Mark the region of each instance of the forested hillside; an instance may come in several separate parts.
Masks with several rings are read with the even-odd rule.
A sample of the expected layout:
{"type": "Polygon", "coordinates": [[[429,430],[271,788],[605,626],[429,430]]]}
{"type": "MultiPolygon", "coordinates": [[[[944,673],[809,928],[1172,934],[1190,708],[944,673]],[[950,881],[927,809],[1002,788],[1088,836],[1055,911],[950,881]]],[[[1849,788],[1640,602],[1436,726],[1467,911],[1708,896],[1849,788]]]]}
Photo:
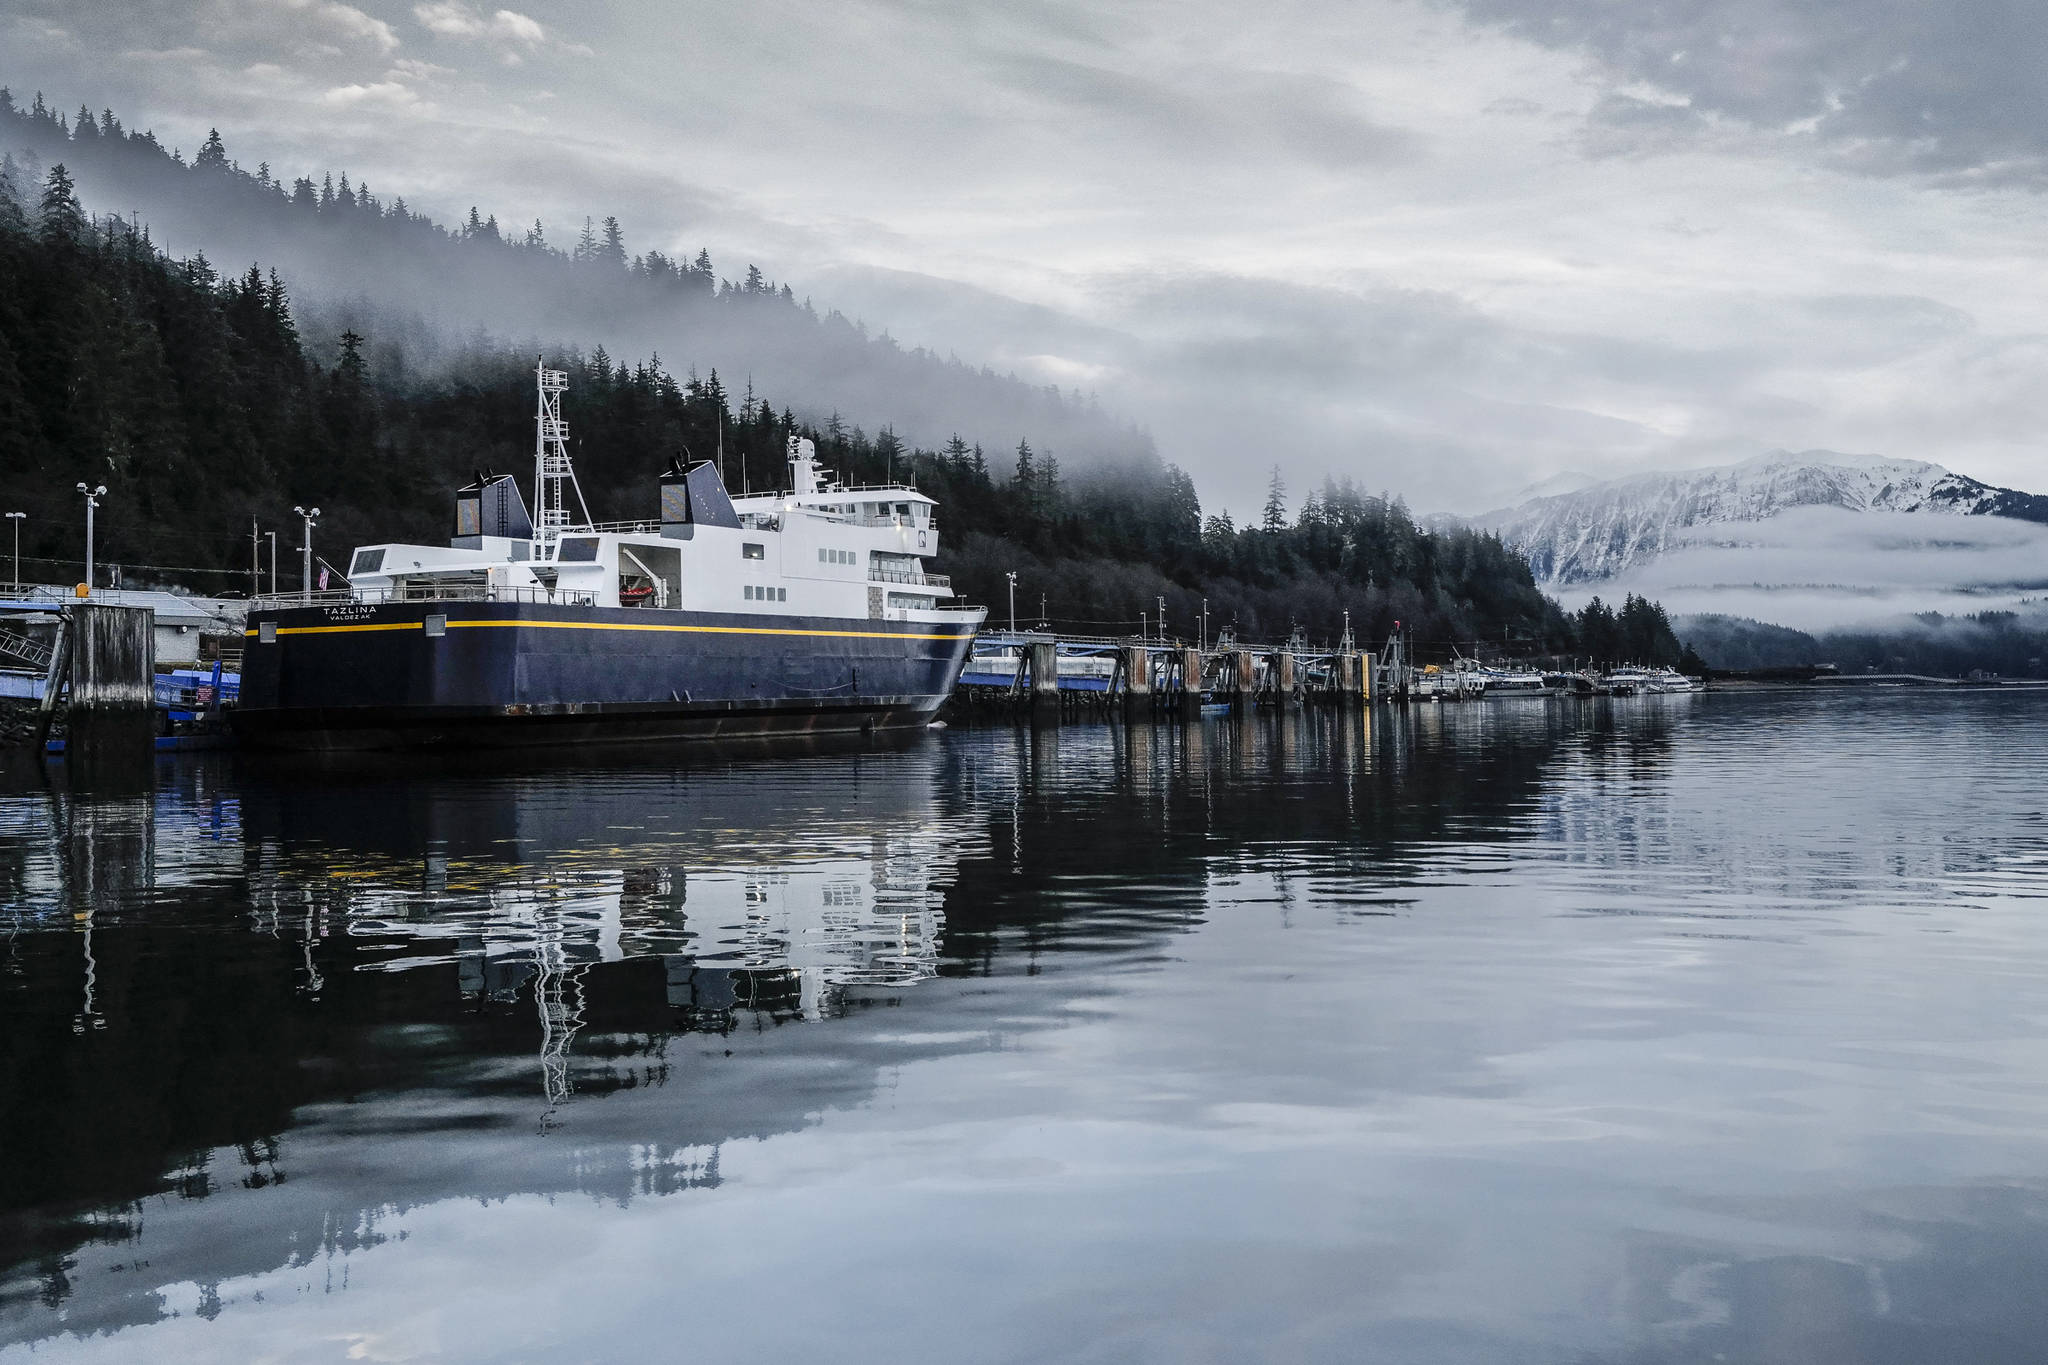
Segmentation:
{"type": "MultiPolygon", "coordinates": [[[[83,202],[98,212],[116,212],[175,255],[277,269],[305,317],[331,317],[372,339],[367,372],[381,380],[410,383],[460,359],[461,341],[482,331],[530,349],[605,345],[617,354],[671,357],[793,399],[798,417],[822,423],[835,411],[874,430],[886,421],[908,439],[935,446],[955,430],[978,426],[1025,435],[1073,463],[1118,463],[1150,452],[1150,438],[1089,400],[896,342],[748,266],[722,277],[701,247],[686,257],[644,245],[651,233],[602,214],[565,224],[503,223],[485,208],[470,208],[465,219],[444,225],[345,171],[298,174],[240,165],[217,133],[195,148],[171,148],[108,109],[59,113],[35,93],[24,106],[0,88],[0,152],[13,155],[27,184],[38,185],[51,164],[64,163],[83,202]]],[[[304,343],[312,358],[330,366],[337,360],[338,327],[309,330],[304,343]]]]}
{"type": "MultiPolygon", "coordinates": [[[[61,163],[30,190],[12,163],[0,162],[0,462],[10,507],[28,512],[22,544],[31,576],[68,581],[81,571],[79,480],[109,486],[99,522],[99,563],[119,566],[127,583],[172,583],[217,592],[248,589],[252,522],[295,544],[294,503],[324,508],[316,540],[331,561],[359,541],[446,538],[454,488],[482,467],[525,472],[532,447],[531,353],[487,340],[444,351],[427,371],[409,367],[404,349],[352,330],[310,337],[282,278],[258,264],[221,273],[202,256],[173,261],[135,223],[87,216],[61,163]]],[[[939,499],[949,568],[967,596],[1007,613],[1007,572],[1019,574],[1018,614],[1085,631],[1127,633],[1164,598],[1168,632],[1192,637],[1206,599],[1211,632],[1234,624],[1246,638],[1278,638],[1296,626],[1329,640],[1349,621],[1360,638],[1377,639],[1403,620],[1431,655],[1478,648],[1489,654],[1678,658],[1678,645],[1654,603],[1566,615],[1535,589],[1526,562],[1486,533],[1421,530],[1400,502],[1333,480],[1291,509],[1277,476],[1258,526],[1204,516],[1192,480],[1150,452],[1072,469],[1012,431],[966,430],[933,449],[832,417],[813,423],[796,416],[802,396],[733,388],[714,370],[677,377],[657,358],[622,360],[597,347],[547,355],[572,375],[567,405],[582,485],[599,520],[652,515],[656,473],[672,455],[718,456],[735,488],[782,486],[786,437],[809,434],[832,469],[853,483],[907,478],[939,499]]]]}

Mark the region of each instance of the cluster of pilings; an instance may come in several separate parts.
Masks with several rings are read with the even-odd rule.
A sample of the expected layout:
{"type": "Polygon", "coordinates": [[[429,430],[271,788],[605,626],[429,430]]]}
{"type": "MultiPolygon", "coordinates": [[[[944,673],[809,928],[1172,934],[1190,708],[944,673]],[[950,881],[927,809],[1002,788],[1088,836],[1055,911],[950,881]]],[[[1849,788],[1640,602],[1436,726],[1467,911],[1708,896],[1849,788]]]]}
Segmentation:
{"type": "MultiPolygon", "coordinates": [[[[1061,677],[1061,641],[1050,637],[1015,642],[1019,655],[1015,678],[1009,686],[965,685],[956,693],[956,705],[965,712],[991,711],[1043,720],[1122,715],[1127,718],[1198,717],[1206,704],[1242,710],[1302,706],[1364,707],[1379,698],[1384,672],[1375,653],[1346,650],[1309,652],[1288,648],[1217,648],[1126,641],[1114,647],[1114,669],[1107,678],[1061,677]]],[[[1086,645],[1098,658],[1105,652],[1099,641],[1086,645]]]]}

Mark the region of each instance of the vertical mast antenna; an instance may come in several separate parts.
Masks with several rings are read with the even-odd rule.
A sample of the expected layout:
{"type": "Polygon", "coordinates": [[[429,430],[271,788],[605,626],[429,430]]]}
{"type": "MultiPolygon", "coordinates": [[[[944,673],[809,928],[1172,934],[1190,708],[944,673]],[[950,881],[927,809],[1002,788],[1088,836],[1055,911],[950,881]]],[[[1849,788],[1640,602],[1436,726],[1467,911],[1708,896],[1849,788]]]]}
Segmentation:
{"type": "Polygon", "coordinates": [[[546,561],[554,560],[556,543],[564,530],[587,529],[591,519],[567,449],[567,428],[560,411],[560,396],[568,384],[567,372],[547,369],[537,356],[536,371],[537,388],[535,470],[535,560],[546,561]],[[574,491],[583,519],[581,523],[571,523],[566,503],[564,484],[574,491]]]}

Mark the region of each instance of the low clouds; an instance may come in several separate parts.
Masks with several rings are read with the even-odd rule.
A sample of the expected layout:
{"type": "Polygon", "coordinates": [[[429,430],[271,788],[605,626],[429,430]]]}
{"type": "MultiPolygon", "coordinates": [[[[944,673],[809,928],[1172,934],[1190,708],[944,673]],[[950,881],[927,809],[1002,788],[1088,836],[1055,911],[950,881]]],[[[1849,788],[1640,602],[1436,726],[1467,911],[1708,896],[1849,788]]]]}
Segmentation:
{"type": "Polygon", "coordinates": [[[1618,579],[1563,588],[1558,595],[1574,608],[1594,594],[1612,600],[1632,591],[1655,597],[1673,614],[1712,613],[1745,616],[1808,631],[1890,623],[1912,613],[1940,612],[1946,615],[2035,608],[2048,598],[2048,526],[1998,517],[1955,517],[1808,506],[1763,521],[1695,527],[1683,546],[1618,579]]]}
{"type": "Polygon", "coordinates": [[[1728,124],[1816,140],[1835,164],[1874,174],[1914,174],[1979,184],[2017,183],[2048,189],[2048,34],[2037,8],[2007,0],[1734,0],[1630,0],[1459,0],[1471,15],[1536,43],[1589,53],[1617,80],[1647,88],[1612,91],[1591,114],[1596,144],[1611,150],[1651,149],[1708,139],[1728,124]]]}
{"type": "MultiPolygon", "coordinates": [[[[554,41],[548,29],[539,21],[521,12],[500,8],[488,14],[460,0],[437,0],[414,6],[413,15],[418,22],[437,38],[477,42],[492,49],[504,65],[519,65],[525,57],[554,41]]],[[[579,44],[558,44],[567,50],[590,56],[591,49],[579,44]]]]}
{"type": "Polygon", "coordinates": [[[546,32],[541,24],[527,16],[503,8],[488,16],[472,6],[451,1],[416,5],[413,12],[419,23],[438,36],[459,38],[490,39],[522,43],[530,47],[545,41],[546,32]]]}
{"type": "Polygon", "coordinates": [[[400,47],[400,40],[391,25],[347,4],[335,3],[317,3],[313,0],[272,0],[281,8],[304,16],[320,27],[343,38],[367,42],[381,52],[388,53],[400,47]]]}
{"type": "Polygon", "coordinates": [[[1169,74],[1135,73],[1043,55],[997,59],[992,66],[1011,88],[1059,109],[1064,115],[1085,117],[1098,124],[1121,125],[1147,141],[1176,148],[1185,156],[1256,155],[1274,151],[1333,170],[1357,169],[1411,153],[1419,140],[1413,131],[1378,124],[1362,109],[1359,91],[1335,81],[1217,66],[1196,66],[1169,74]]]}
{"type": "Polygon", "coordinates": [[[398,81],[384,81],[371,84],[352,84],[328,89],[320,97],[325,104],[338,108],[379,107],[389,110],[410,110],[422,105],[421,97],[410,87],[398,81]]]}

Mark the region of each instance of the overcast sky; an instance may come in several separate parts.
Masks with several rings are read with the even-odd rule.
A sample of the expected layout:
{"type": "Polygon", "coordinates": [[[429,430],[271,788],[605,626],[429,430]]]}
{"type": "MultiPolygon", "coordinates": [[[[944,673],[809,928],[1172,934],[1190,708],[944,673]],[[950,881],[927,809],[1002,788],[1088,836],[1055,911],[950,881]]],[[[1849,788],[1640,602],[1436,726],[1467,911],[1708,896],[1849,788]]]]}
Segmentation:
{"type": "Polygon", "coordinates": [[[189,151],[217,123],[236,159],[295,172],[339,169],[449,219],[476,203],[509,224],[617,213],[635,249],[710,250],[726,275],[749,263],[904,340],[1101,394],[1198,475],[1209,505],[1251,511],[1276,460],[1298,489],[1330,468],[1405,494],[1417,508],[1479,511],[1564,470],[1602,475],[1815,447],[1932,459],[1989,481],[2037,490],[2048,402],[2042,190],[2048,189],[2048,33],[2018,0],[1372,0],[1314,4],[877,3],[607,4],[285,0],[0,0],[0,81],[67,107],[107,105],[189,151]]]}

